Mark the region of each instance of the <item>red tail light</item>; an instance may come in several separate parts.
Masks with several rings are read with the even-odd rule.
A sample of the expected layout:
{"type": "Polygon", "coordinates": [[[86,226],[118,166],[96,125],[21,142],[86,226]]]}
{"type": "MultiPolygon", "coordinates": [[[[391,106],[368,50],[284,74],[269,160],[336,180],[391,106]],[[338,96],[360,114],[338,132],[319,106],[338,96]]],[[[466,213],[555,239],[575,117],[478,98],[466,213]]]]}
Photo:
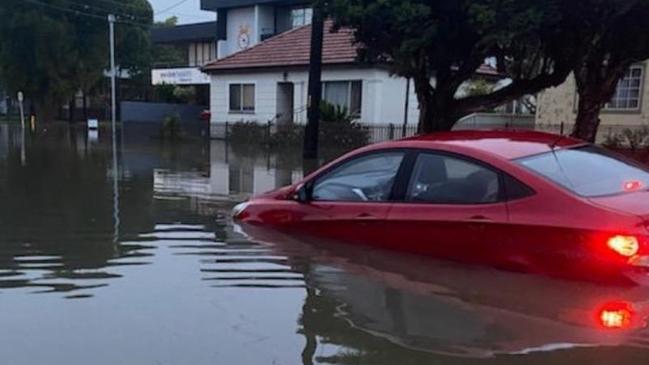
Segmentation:
{"type": "Polygon", "coordinates": [[[640,247],[638,239],[634,236],[617,235],[608,239],[607,244],[609,248],[617,253],[622,256],[627,257],[632,257],[638,254],[640,247]]]}
{"type": "Polygon", "coordinates": [[[615,329],[624,329],[630,327],[632,323],[633,310],[629,304],[624,302],[614,302],[606,305],[599,311],[598,318],[601,325],[606,328],[615,329]]]}

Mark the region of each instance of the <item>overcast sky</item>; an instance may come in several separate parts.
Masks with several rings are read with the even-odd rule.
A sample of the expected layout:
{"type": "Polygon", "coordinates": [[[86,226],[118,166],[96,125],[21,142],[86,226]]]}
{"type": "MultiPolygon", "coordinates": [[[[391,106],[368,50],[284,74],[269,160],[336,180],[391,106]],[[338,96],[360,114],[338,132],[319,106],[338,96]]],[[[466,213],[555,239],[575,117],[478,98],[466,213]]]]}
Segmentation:
{"type": "Polygon", "coordinates": [[[149,0],[153,7],[156,21],[163,20],[172,16],[178,16],[180,24],[192,23],[217,20],[214,12],[200,11],[200,0],[149,0]],[[166,11],[165,10],[177,4],[180,4],[166,11]]]}

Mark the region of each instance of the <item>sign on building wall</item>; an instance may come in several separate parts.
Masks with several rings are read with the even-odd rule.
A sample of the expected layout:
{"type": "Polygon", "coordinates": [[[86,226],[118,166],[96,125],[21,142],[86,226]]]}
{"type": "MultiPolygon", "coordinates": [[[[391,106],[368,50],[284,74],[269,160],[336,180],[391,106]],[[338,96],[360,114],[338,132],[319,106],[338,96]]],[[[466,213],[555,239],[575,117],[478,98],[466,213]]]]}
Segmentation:
{"type": "Polygon", "coordinates": [[[165,84],[180,85],[187,85],[208,84],[210,83],[209,76],[201,71],[197,68],[172,68],[168,69],[152,69],[152,84],[155,85],[165,84]]]}

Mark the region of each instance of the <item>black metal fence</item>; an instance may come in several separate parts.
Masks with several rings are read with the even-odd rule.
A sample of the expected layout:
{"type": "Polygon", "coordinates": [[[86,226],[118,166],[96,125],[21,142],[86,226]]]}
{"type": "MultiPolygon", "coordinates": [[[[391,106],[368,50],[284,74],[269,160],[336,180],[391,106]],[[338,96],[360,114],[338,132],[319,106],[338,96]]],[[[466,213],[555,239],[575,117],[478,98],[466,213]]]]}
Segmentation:
{"type": "MultiPolygon", "coordinates": [[[[297,124],[283,125],[269,122],[265,124],[245,123],[239,122],[235,123],[226,122],[221,124],[211,124],[211,137],[219,139],[230,139],[234,138],[254,140],[261,142],[266,142],[276,139],[284,139],[286,143],[294,142],[291,139],[301,139],[305,126],[302,124],[297,124]]],[[[366,140],[367,143],[373,143],[410,137],[416,135],[418,130],[417,125],[390,124],[380,125],[367,125],[363,124],[327,126],[323,124],[321,129],[328,130],[336,129],[341,135],[347,133],[366,140]]],[[[328,135],[339,133],[328,133],[325,137],[328,135]]]]}

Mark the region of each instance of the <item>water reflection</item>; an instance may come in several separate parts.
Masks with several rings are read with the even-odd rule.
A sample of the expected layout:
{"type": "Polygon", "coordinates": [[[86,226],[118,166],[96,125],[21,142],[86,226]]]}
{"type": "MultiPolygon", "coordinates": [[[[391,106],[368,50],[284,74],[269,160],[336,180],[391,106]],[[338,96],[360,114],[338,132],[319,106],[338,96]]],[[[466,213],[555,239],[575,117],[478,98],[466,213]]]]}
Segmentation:
{"type": "MultiPolygon", "coordinates": [[[[244,231],[267,246],[276,255],[287,255],[292,270],[301,271],[308,286],[315,289],[303,314],[303,324],[306,331],[314,331],[314,335],[342,346],[348,345],[333,324],[355,333],[353,337],[357,340],[363,337],[387,341],[402,348],[455,357],[486,358],[502,354],[525,354],[570,348],[624,345],[647,348],[649,341],[644,322],[649,312],[649,291],[640,287],[627,288],[558,280],[532,275],[510,273],[482,268],[476,268],[383,251],[291,237],[257,227],[244,226],[244,231]],[[613,331],[603,328],[602,311],[608,311],[608,324],[615,328],[625,327],[625,331],[613,331]]],[[[377,351],[359,346],[355,355],[347,354],[344,362],[338,356],[335,363],[355,363],[364,359],[367,351],[377,351]]]]}
{"type": "Polygon", "coordinates": [[[179,144],[120,137],[117,172],[112,165],[110,134],[103,130],[91,137],[82,127],[48,126],[26,136],[26,164],[21,164],[19,130],[0,123],[0,298],[2,304],[0,346],[7,363],[113,364],[118,363],[158,364],[268,363],[289,364],[410,364],[433,363],[455,364],[646,363],[649,341],[644,321],[649,314],[649,292],[645,288],[602,286],[456,265],[387,252],[279,235],[274,232],[233,226],[228,216],[232,205],[248,196],[294,182],[312,167],[299,160],[299,151],[272,152],[256,145],[233,145],[220,141],[191,141],[179,144]],[[119,178],[119,236],[114,243],[113,175],[119,178]],[[255,239],[242,235],[242,229],[255,239]]]}

